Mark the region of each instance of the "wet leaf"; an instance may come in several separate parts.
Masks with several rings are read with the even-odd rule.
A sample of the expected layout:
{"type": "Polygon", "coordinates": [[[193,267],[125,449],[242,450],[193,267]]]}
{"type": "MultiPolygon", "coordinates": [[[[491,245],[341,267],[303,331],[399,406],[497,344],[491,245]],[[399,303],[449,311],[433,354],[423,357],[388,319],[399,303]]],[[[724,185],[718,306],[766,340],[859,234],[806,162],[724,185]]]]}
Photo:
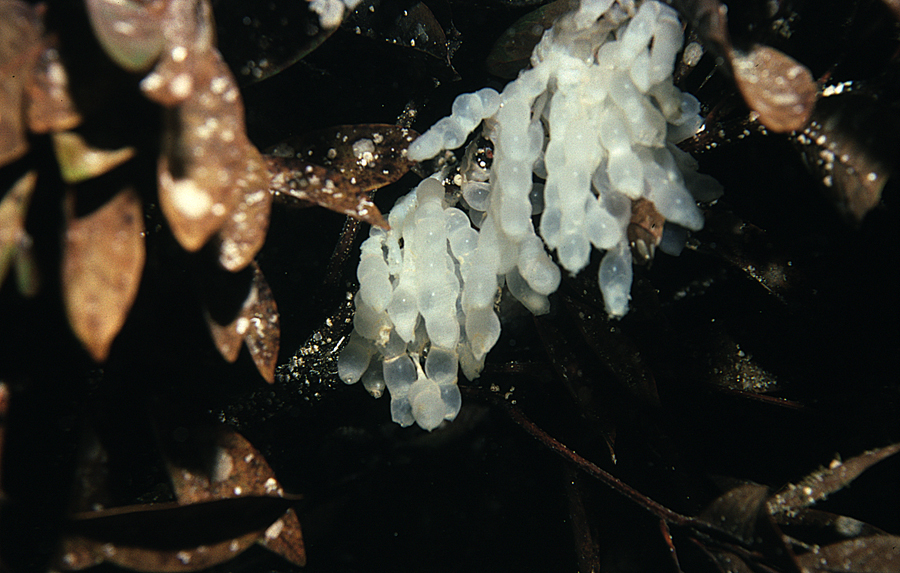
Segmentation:
{"type": "Polygon", "coordinates": [[[800,147],[808,166],[832,196],[842,211],[859,221],[881,201],[882,190],[898,165],[895,151],[900,145],[900,115],[877,97],[856,93],[820,98],[809,124],[793,138],[800,147]]]}
{"type": "Polygon", "coordinates": [[[869,451],[843,462],[835,459],[828,468],[823,468],[808,475],[796,484],[789,484],[783,488],[768,501],[769,513],[776,514],[783,512],[790,512],[813,504],[826,498],[831,494],[842,489],[873,465],[886,458],[900,452],[900,443],[869,451]]]}
{"type": "Polygon", "coordinates": [[[142,206],[137,194],[131,188],[124,188],[98,210],[82,217],[74,216],[75,196],[70,192],[67,202],[67,222],[63,248],[62,276],[65,307],[73,331],[94,359],[100,363],[106,359],[113,340],[123,325],[137,293],[145,258],[142,206]]]}
{"type": "Polygon", "coordinates": [[[294,158],[327,168],[337,172],[345,179],[365,191],[372,191],[399,180],[410,168],[413,163],[406,158],[406,151],[410,143],[418,137],[418,133],[407,128],[388,124],[360,124],[356,125],[344,125],[306,133],[281,143],[274,149],[273,154],[280,157],[294,158]]]}
{"type": "Polygon", "coordinates": [[[39,280],[32,250],[32,239],[25,229],[25,220],[33,191],[37,180],[37,172],[31,171],[21,177],[6,194],[0,202],[0,287],[3,284],[10,268],[15,266],[19,290],[23,296],[33,296],[38,290],[39,280]]]}
{"type": "Polygon", "coordinates": [[[70,131],[52,134],[52,139],[57,160],[63,180],[69,183],[76,183],[102,175],[132,158],[136,152],[132,146],[114,150],[105,150],[96,148],[89,145],[80,134],[70,131]]]}
{"type": "Polygon", "coordinates": [[[290,507],[291,501],[275,496],[247,496],[182,505],[174,503],[128,506],[77,514],[71,517],[65,532],[56,566],[64,570],[77,570],[107,561],[136,571],[180,572],[203,569],[229,560],[249,547],[290,507]]]}
{"type": "Polygon", "coordinates": [[[107,55],[121,67],[132,72],[148,71],[160,55],[164,47],[163,21],[167,5],[174,3],[163,0],[153,0],[144,2],[105,0],[86,0],[86,7],[94,33],[107,55]]]}
{"type": "Polygon", "coordinates": [[[570,0],[556,0],[531,12],[517,21],[500,36],[492,48],[485,62],[486,67],[490,73],[505,79],[514,79],[520,71],[529,65],[532,51],[538,43],[546,30],[550,28],[559,17],[569,11],[571,6],[570,0]]]}
{"type": "Polygon", "coordinates": [[[817,88],[810,71],[804,66],[789,56],[769,46],[756,45],[748,52],[733,50],[729,53],[730,64],[735,76],[736,83],[747,105],[759,115],[759,121],[773,132],[784,133],[800,129],[806,125],[812,114],[816,102],[817,88]]]}
{"type": "Polygon", "coordinates": [[[227,325],[220,325],[207,311],[206,318],[215,344],[222,356],[229,362],[234,362],[239,355],[241,342],[245,343],[260,373],[267,382],[273,382],[279,347],[280,329],[278,312],[273,295],[257,265],[253,263],[253,280],[248,294],[237,317],[227,325]]]}
{"type": "Polygon", "coordinates": [[[27,147],[25,128],[25,107],[24,91],[35,62],[42,48],[41,41],[42,27],[37,9],[22,2],[3,0],[0,4],[0,70],[3,80],[0,84],[0,159],[1,166],[26,153],[27,147]]]}
{"type": "MultiPolygon", "coordinates": [[[[223,425],[209,428],[196,427],[191,429],[189,441],[179,443],[174,440],[164,443],[169,471],[179,503],[184,504],[246,496],[285,496],[284,491],[276,479],[274,473],[262,455],[242,436],[229,427],[223,425]],[[204,467],[197,468],[197,460],[208,460],[204,467]]],[[[295,511],[291,508],[268,526],[259,542],[298,566],[305,565],[306,558],[300,525],[295,511]]]]}
{"type": "Polygon", "coordinates": [[[317,205],[345,215],[351,216],[378,227],[387,228],[387,223],[375,205],[366,193],[335,172],[299,159],[270,156],[265,156],[270,176],[270,189],[276,199],[305,206],[317,205]]]}
{"type": "MultiPolygon", "coordinates": [[[[243,105],[235,83],[228,69],[214,50],[208,50],[194,57],[192,68],[181,75],[162,79],[160,90],[189,90],[180,106],[167,110],[168,133],[158,169],[160,206],[179,243],[187,250],[196,251],[223,227],[246,195],[256,193],[262,188],[257,152],[245,135],[243,105]]],[[[155,71],[144,82],[160,73],[155,71]]],[[[235,259],[235,264],[246,257],[242,256],[235,259]]],[[[225,259],[231,264],[230,254],[225,259]]]]}
{"type": "Polygon", "coordinates": [[[815,548],[815,550],[798,557],[800,563],[804,568],[804,572],[815,573],[893,573],[897,571],[897,567],[900,562],[900,537],[889,535],[862,537],[815,548]]]}

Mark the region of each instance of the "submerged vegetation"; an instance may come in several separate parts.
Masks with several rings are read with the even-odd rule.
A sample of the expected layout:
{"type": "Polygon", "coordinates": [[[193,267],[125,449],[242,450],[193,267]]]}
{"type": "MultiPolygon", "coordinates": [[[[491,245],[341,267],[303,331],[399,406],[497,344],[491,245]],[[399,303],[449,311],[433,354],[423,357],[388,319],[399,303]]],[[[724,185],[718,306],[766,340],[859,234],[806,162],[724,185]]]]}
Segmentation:
{"type": "Polygon", "coordinates": [[[685,48],[676,55],[675,83],[698,99],[703,126],[680,146],[723,186],[723,197],[702,206],[704,228],[685,236],[679,257],[660,252],[662,218],[649,204],[635,204],[626,231],[635,265],[628,315],[611,320],[597,281],[601,257],[595,252],[577,276],[564,272],[536,318],[506,291],[491,305],[504,327],[476,380],[459,379],[463,408],[431,432],[391,424],[390,405],[338,380],[337,360],[352,330],[359,245],[399,198],[440,168],[447,196],[466,197],[459,173],[494,160],[489,130],[472,133],[467,150],[414,164],[405,154],[410,141],[450,113],[455,97],[487,87],[499,91],[524,68],[543,33],[579,2],[489,0],[329,2],[202,0],[0,2],[0,571],[64,570],[225,571],[477,571],[892,572],[900,559],[898,306],[895,273],[900,264],[896,180],[900,144],[898,4],[890,0],[799,2],[671,0],[685,27],[685,48]],[[348,10],[338,27],[333,11],[348,10]]]}

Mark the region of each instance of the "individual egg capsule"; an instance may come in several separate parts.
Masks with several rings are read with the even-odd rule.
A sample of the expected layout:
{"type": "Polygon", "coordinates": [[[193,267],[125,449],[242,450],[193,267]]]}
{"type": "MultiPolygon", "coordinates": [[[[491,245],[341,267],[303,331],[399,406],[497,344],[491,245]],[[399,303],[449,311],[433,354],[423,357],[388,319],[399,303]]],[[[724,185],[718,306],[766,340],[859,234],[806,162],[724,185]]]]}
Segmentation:
{"type": "Polygon", "coordinates": [[[428,352],[425,362],[424,370],[427,377],[440,384],[446,384],[453,383],[457,379],[458,367],[458,356],[456,350],[453,350],[433,344],[428,352]]]}
{"type": "Polygon", "coordinates": [[[350,334],[348,342],[342,351],[338,359],[338,376],[345,384],[353,384],[359,381],[368,368],[372,356],[375,352],[374,348],[371,342],[355,331],[350,334]]]}

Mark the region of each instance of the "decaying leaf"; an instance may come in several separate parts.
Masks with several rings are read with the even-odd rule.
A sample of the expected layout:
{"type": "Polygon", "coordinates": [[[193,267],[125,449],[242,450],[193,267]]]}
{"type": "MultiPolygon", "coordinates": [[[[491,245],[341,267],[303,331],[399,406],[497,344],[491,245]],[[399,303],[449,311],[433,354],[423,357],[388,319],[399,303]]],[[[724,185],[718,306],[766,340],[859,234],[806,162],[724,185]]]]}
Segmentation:
{"type": "Polygon", "coordinates": [[[699,516],[716,527],[747,543],[752,543],[755,537],[758,517],[761,511],[765,511],[765,503],[768,496],[768,487],[758,484],[746,484],[731,489],[713,501],[699,516]]]}
{"type": "Polygon", "coordinates": [[[814,550],[799,556],[798,560],[806,573],[895,573],[900,562],[900,537],[889,535],[862,537],[814,548],[814,550]]]}
{"type": "Polygon", "coordinates": [[[253,544],[290,507],[291,501],[277,496],[246,496],[184,505],[172,503],[129,506],[76,514],[69,520],[55,565],[63,570],[79,570],[105,561],[138,571],[159,572],[197,571],[230,560],[253,544]]]}
{"type": "Polygon", "coordinates": [[[166,128],[168,132],[158,167],[160,206],[177,240],[188,251],[197,251],[227,223],[230,227],[222,237],[226,243],[223,260],[230,268],[244,266],[261,244],[258,232],[249,232],[242,224],[267,224],[265,203],[252,198],[266,187],[262,177],[264,171],[257,152],[245,135],[243,103],[231,73],[219,54],[212,46],[213,32],[209,3],[174,0],[167,3],[163,29],[165,44],[163,55],[150,74],[141,81],[141,90],[152,100],[166,106],[166,128]],[[243,202],[243,213],[236,215],[232,212],[243,202]]]}
{"type": "Polygon", "coordinates": [[[266,172],[259,152],[249,144],[245,150],[248,163],[247,175],[240,180],[246,190],[218,233],[219,251],[219,262],[223,268],[235,272],[247,266],[262,247],[266,237],[273,198],[266,185],[266,172]]]}
{"type": "Polygon", "coordinates": [[[270,175],[270,189],[276,199],[294,202],[304,206],[318,205],[339,213],[357,218],[363,221],[382,228],[388,227],[379,210],[365,192],[335,172],[299,159],[270,156],[265,156],[270,175]]]}
{"type": "Polygon", "coordinates": [[[6,194],[0,202],[0,287],[4,283],[7,273],[13,265],[16,270],[19,292],[25,296],[33,296],[37,292],[39,281],[32,251],[32,239],[25,230],[25,220],[31,198],[37,179],[37,172],[31,171],[21,177],[6,194]]]}
{"type": "Polygon", "coordinates": [[[15,0],[2,0],[0,4],[0,70],[3,80],[0,85],[0,166],[22,155],[26,152],[24,92],[35,62],[41,50],[41,39],[42,29],[37,8],[15,0]]]}
{"type": "Polygon", "coordinates": [[[372,191],[399,180],[412,165],[405,155],[409,144],[418,137],[419,133],[404,127],[387,124],[361,124],[356,125],[346,125],[305,133],[279,144],[273,151],[273,155],[296,158],[337,172],[352,184],[364,191],[372,191]]]}
{"type": "Polygon", "coordinates": [[[249,292],[236,318],[227,325],[218,324],[207,311],[206,316],[208,325],[216,346],[223,357],[230,362],[235,361],[239,355],[241,341],[246,344],[261,375],[270,383],[274,381],[274,371],[278,355],[280,332],[278,311],[272,294],[259,267],[253,262],[254,273],[249,292]]]}
{"type": "Polygon", "coordinates": [[[85,0],[86,7],[94,33],[108,56],[121,67],[132,72],[140,72],[149,70],[161,53],[164,45],[163,26],[166,5],[173,3],[159,0],[147,2],[123,2],[112,0],[85,0]]]}
{"type": "MultiPolygon", "coordinates": [[[[231,73],[215,51],[208,50],[195,56],[195,65],[190,72],[158,80],[170,90],[188,90],[188,94],[180,106],[167,110],[168,129],[174,136],[167,139],[158,167],[160,206],[178,241],[186,250],[195,251],[202,247],[224,224],[245,195],[256,193],[260,188],[260,167],[255,150],[246,138],[243,121],[243,106],[231,73]]],[[[156,76],[154,71],[143,83],[156,76]]]]}
{"type": "Polygon", "coordinates": [[[830,193],[842,211],[859,221],[881,201],[882,190],[898,165],[896,150],[900,144],[900,117],[893,108],[876,97],[857,93],[849,93],[820,99],[808,125],[793,138],[799,146],[808,166],[830,193]]]}
{"type": "Polygon", "coordinates": [[[63,249],[62,276],[65,307],[73,331],[94,359],[100,363],[106,359],[113,340],[121,328],[136,296],[145,260],[144,229],[141,203],[135,191],[126,187],[96,211],[81,217],[75,217],[74,194],[70,192],[67,202],[67,221],[63,249]]]}
{"type": "Polygon", "coordinates": [[[900,451],[900,443],[882,448],[866,452],[845,462],[833,461],[828,468],[824,468],[812,473],[796,484],[789,484],[783,488],[768,501],[768,508],[770,513],[775,514],[794,511],[806,507],[826,498],[831,494],[845,487],[874,464],[900,451]]]}
{"type": "Polygon", "coordinates": [[[41,52],[36,60],[34,69],[25,87],[28,98],[27,115],[28,127],[35,133],[70,130],[76,127],[82,119],[69,93],[68,74],[61,60],[57,47],[45,41],[41,52]]]}
{"type": "Polygon", "coordinates": [[[136,152],[132,146],[114,150],[108,150],[98,149],[89,145],[79,133],[71,131],[53,133],[52,139],[62,178],[69,183],[78,183],[104,174],[132,158],[136,152]]]}
{"type": "MultiPolygon", "coordinates": [[[[209,69],[216,66],[209,56],[214,53],[218,55],[214,47],[215,30],[212,24],[212,11],[208,0],[168,0],[163,3],[165,10],[157,27],[164,37],[160,58],[149,75],[142,80],[141,89],[150,99],[170,108],[193,97],[198,98],[194,88],[202,91],[206,89],[205,76],[218,76],[209,69]]],[[[225,79],[229,82],[221,85],[221,91],[216,91],[214,95],[223,95],[231,87],[232,79],[228,72],[225,79]]]]}
{"type": "MultiPolygon", "coordinates": [[[[185,504],[247,496],[285,496],[283,489],[276,479],[274,473],[262,455],[242,436],[227,426],[217,426],[206,428],[192,428],[188,442],[167,441],[163,444],[169,471],[179,503],[185,504]],[[197,468],[197,460],[208,460],[204,466],[197,468]]],[[[295,511],[291,508],[278,518],[273,520],[258,541],[297,566],[305,565],[306,558],[300,525],[295,511]]]]}

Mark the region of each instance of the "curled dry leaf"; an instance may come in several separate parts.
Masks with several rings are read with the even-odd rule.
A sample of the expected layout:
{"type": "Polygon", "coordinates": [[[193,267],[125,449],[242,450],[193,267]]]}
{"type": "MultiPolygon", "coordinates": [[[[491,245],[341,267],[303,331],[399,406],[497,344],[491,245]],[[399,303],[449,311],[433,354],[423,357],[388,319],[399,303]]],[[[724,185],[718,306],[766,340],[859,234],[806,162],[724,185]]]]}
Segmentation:
{"type": "Polygon", "coordinates": [[[124,2],[113,0],[87,0],[85,2],[91,25],[97,38],[107,55],[117,64],[128,71],[139,72],[147,71],[157,59],[162,51],[164,44],[163,28],[162,24],[167,4],[172,3],[161,0],[155,0],[148,2],[124,2]]]}
{"type": "Polygon", "coordinates": [[[339,213],[354,217],[378,227],[387,228],[387,223],[378,209],[366,193],[335,172],[299,159],[270,156],[265,156],[270,176],[270,189],[276,199],[295,202],[305,206],[318,205],[339,213]]]}
{"type": "Polygon", "coordinates": [[[235,361],[239,355],[241,342],[245,342],[261,376],[270,383],[274,381],[274,373],[279,347],[280,333],[279,316],[273,295],[259,267],[253,262],[253,278],[248,295],[244,302],[238,315],[231,323],[224,325],[218,323],[206,312],[207,323],[217,348],[223,357],[230,362],[235,361]]]}
{"type": "Polygon", "coordinates": [[[52,139],[57,160],[63,180],[69,183],[77,183],[102,175],[132,158],[136,152],[132,146],[114,150],[105,150],[91,147],[80,134],[72,131],[66,131],[52,134],[52,139]]]}
{"type": "Polygon", "coordinates": [[[65,531],[55,566],[63,570],[78,570],[107,561],[137,571],[166,572],[196,571],[228,561],[251,546],[291,506],[289,500],[273,496],[247,496],[183,505],[172,503],[128,506],[76,514],[70,519],[65,531]]]}
{"type": "Polygon", "coordinates": [[[105,361],[113,340],[121,328],[136,296],[145,259],[144,230],[141,202],[132,188],[125,188],[99,209],[83,217],[74,217],[74,192],[67,197],[67,219],[63,250],[62,275],[64,301],[70,324],[76,335],[97,362],[105,361]]]}
{"type": "Polygon", "coordinates": [[[779,134],[800,129],[807,124],[815,106],[817,94],[817,88],[810,71],[804,66],[789,56],[769,46],[756,45],[747,53],[736,50],[729,51],[729,59],[736,83],[747,105],[759,115],[759,121],[769,129],[779,134]]]}
{"type": "Polygon", "coordinates": [[[22,2],[7,0],[0,0],[0,70],[3,80],[0,85],[0,161],[1,166],[25,154],[28,145],[25,134],[25,115],[23,107],[23,94],[36,60],[41,50],[41,40],[42,28],[37,9],[22,2]]]}
{"type": "Polygon", "coordinates": [[[38,290],[38,278],[32,250],[32,239],[25,229],[25,220],[31,198],[37,179],[37,172],[31,171],[21,177],[7,193],[0,203],[0,285],[1,287],[11,266],[15,265],[20,293],[26,296],[33,296],[38,290]]]}
{"type": "MultiPolygon", "coordinates": [[[[284,491],[263,456],[242,436],[225,425],[208,428],[194,428],[190,433],[190,443],[177,443],[173,441],[163,444],[169,472],[179,503],[186,504],[245,496],[268,496],[285,497],[284,491]],[[211,462],[206,467],[197,472],[196,459],[206,459],[211,462]]],[[[291,508],[268,526],[258,541],[297,566],[305,565],[306,557],[300,525],[295,511],[291,508]]]]}

